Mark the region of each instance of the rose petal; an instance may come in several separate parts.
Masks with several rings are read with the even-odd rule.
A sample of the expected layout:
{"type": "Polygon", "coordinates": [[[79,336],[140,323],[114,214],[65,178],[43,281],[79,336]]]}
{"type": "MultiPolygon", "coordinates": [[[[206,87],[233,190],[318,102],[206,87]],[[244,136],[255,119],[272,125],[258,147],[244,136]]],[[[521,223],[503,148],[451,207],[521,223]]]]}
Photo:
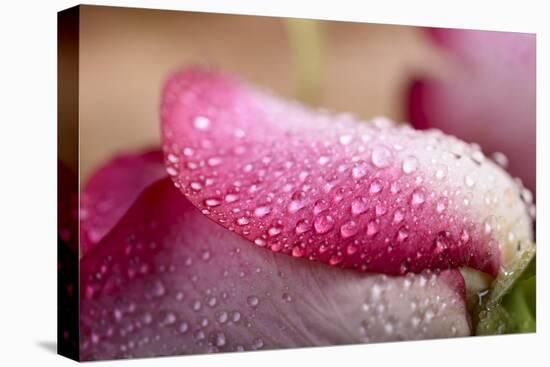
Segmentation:
{"type": "Polygon", "coordinates": [[[397,277],[374,275],[339,269],[301,259],[294,259],[250,246],[247,241],[216,224],[203,215],[166,179],[148,187],[113,229],[90,251],[81,259],[81,359],[86,360],[196,353],[330,345],[338,344],[469,335],[470,331],[464,299],[464,283],[458,271],[397,277]]]}
{"type": "Polygon", "coordinates": [[[412,124],[418,128],[435,127],[466,140],[480,144],[489,153],[502,152],[508,157],[510,173],[519,176],[528,188],[534,191],[536,174],[535,133],[536,92],[535,87],[535,35],[516,33],[460,30],[454,29],[431,29],[429,33],[438,44],[453,57],[455,67],[448,76],[437,79],[420,79],[412,82],[409,95],[409,114],[412,124]]]}
{"type": "Polygon", "coordinates": [[[151,150],[138,155],[123,155],[114,159],[94,173],[87,183],[81,195],[80,210],[80,238],[82,255],[88,251],[101,240],[123,215],[144,188],[166,175],[163,163],[163,153],[159,150],[151,150]]]}
{"type": "Polygon", "coordinates": [[[197,69],[189,69],[173,76],[166,85],[161,106],[164,149],[170,163],[166,171],[194,205],[216,222],[248,239],[261,247],[338,266],[389,274],[467,266],[495,275],[521,254],[531,238],[531,223],[520,197],[520,188],[502,169],[484,157],[477,148],[437,131],[419,132],[380,118],[369,124],[359,122],[347,114],[334,115],[321,111],[312,111],[295,103],[286,102],[256,90],[229,75],[197,69]]]}

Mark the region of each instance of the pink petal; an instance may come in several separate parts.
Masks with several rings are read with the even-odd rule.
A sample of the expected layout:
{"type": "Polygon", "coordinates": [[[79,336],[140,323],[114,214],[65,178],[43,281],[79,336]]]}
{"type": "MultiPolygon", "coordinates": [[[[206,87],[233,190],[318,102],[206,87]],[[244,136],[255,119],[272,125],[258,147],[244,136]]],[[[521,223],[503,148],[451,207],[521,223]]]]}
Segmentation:
{"type": "Polygon", "coordinates": [[[166,179],[149,186],[109,233],[81,259],[81,359],[87,360],[297,347],[470,335],[470,328],[464,301],[464,283],[458,271],[397,277],[368,274],[335,268],[302,259],[295,259],[250,246],[247,241],[216,224],[203,215],[166,179]]]}
{"type": "Polygon", "coordinates": [[[437,79],[420,79],[411,84],[409,99],[409,114],[412,124],[418,128],[435,127],[466,140],[480,144],[484,151],[491,153],[502,152],[508,157],[510,172],[514,175],[520,177],[529,189],[535,191],[535,168],[536,164],[535,151],[535,118],[536,104],[535,77],[535,54],[536,44],[535,35],[531,34],[443,29],[431,29],[429,35],[453,57],[454,67],[448,76],[437,79]]]}
{"type": "Polygon", "coordinates": [[[311,110],[295,103],[283,101],[253,88],[228,75],[196,68],[173,75],[165,87],[161,110],[164,149],[169,163],[167,172],[194,205],[213,220],[263,248],[347,268],[390,274],[467,266],[495,275],[520,254],[531,238],[531,222],[520,196],[520,188],[502,169],[484,157],[477,148],[436,131],[420,132],[378,118],[372,123],[360,123],[352,116],[311,110]]]}
{"type": "Polygon", "coordinates": [[[151,150],[138,155],[123,155],[118,157],[99,169],[88,181],[81,195],[80,210],[80,237],[82,254],[86,253],[102,239],[114,226],[145,187],[167,175],[163,163],[163,153],[158,150],[151,150]]]}

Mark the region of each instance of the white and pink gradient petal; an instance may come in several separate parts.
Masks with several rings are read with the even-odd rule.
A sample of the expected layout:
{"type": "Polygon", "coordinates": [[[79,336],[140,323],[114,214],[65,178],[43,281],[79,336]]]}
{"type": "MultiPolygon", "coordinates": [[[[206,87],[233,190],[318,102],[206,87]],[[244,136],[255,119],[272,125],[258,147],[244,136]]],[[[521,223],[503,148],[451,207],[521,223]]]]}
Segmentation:
{"type": "Polygon", "coordinates": [[[171,180],[163,179],[146,188],[109,233],[81,259],[80,338],[82,360],[90,360],[284,348],[464,336],[472,334],[465,303],[464,283],[459,271],[427,272],[397,277],[364,273],[332,267],[316,262],[288,257],[253,246],[245,239],[212,222],[190,203],[173,185],[171,180]]]}
{"type": "Polygon", "coordinates": [[[440,269],[470,267],[495,276],[513,262],[532,242],[532,221],[521,195],[521,187],[500,167],[484,156],[477,146],[444,134],[437,130],[417,131],[405,126],[398,126],[383,117],[364,123],[349,115],[309,109],[295,102],[288,102],[258,90],[228,74],[197,68],[192,68],[173,75],[166,84],[161,104],[163,144],[168,173],[176,185],[199,210],[214,221],[252,242],[255,246],[340,267],[394,275],[440,269]]]}

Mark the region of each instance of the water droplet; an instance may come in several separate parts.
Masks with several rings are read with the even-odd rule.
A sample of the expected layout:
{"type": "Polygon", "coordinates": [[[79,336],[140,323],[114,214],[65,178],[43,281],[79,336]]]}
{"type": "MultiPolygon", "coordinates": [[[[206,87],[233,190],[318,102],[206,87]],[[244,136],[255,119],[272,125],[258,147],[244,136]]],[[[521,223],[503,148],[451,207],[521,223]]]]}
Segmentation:
{"type": "Polygon", "coordinates": [[[422,205],[425,201],[425,194],[423,190],[422,189],[418,189],[414,191],[411,197],[411,203],[413,206],[417,206],[422,205]]]}
{"type": "Polygon", "coordinates": [[[189,327],[187,322],[181,322],[178,328],[179,332],[182,334],[184,334],[188,331],[189,327]]]}
{"type": "Polygon", "coordinates": [[[341,135],[339,138],[339,140],[340,144],[345,145],[346,145],[350,144],[353,139],[353,136],[351,135],[341,135]]]}
{"type": "Polygon", "coordinates": [[[266,245],[266,241],[260,237],[259,237],[254,240],[254,242],[255,244],[260,247],[264,247],[266,245]]]}
{"type": "Polygon", "coordinates": [[[402,165],[402,169],[405,174],[409,174],[415,172],[418,166],[418,161],[416,157],[414,156],[407,156],[403,161],[402,165]]]}
{"type": "Polygon", "coordinates": [[[375,167],[379,168],[383,168],[388,167],[391,165],[393,157],[391,151],[387,148],[383,146],[378,146],[373,149],[371,157],[372,162],[375,167]]]}
{"type": "Polygon", "coordinates": [[[503,168],[507,168],[509,163],[508,158],[503,153],[499,152],[495,152],[492,156],[493,161],[503,168]]]}
{"type": "Polygon", "coordinates": [[[342,237],[345,238],[351,237],[358,233],[358,225],[355,221],[351,220],[343,224],[340,228],[340,232],[342,237]]]}
{"type": "Polygon", "coordinates": [[[257,218],[261,218],[266,216],[267,215],[271,212],[271,208],[268,206],[259,206],[254,210],[254,214],[257,218]]]}
{"type": "Polygon", "coordinates": [[[236,311],[234,313],[233,311],[231,318],[232,322],[237,323],[239,320],[240,322],[241,316],[240,312],[236,311]]]}
{"type": "Polygon", "coordinates": [[[393,222],[397,224],[398,223],[402,222],[404,218],[404,212],[398,209],[398,210],[395,211],[393,217],[393,222]]]}
{"type": "Polygon", "coordinates": [[[238,200],[238,195],[234,194],[227,194],[225,197],[225,201],[229,203],[230,203],[234,202],[238,200]]]}
{"type": "Polygon", "coordinates": [[[409,231],[405,228],[404,227],[399,229],[396,236],[396,240],[399,242],[402,242],[406,240],[409,236],[409,231]]]}
{"type": "Polygon", "coordinates": [[[438,168],[436,171],[435,175],[438,180],[445,178],[446,174],[445,169],[441,168],[438,168]]]}
{"type": "Polygon", "coordinates": [[[359,215],[367,211],[368,207],[368,201],[366,198],[362,197],[357,197],[359,198],[354,199],[351,204],[351,211],[353,215],[359,215]]]}
{"type": "Polygon", "coordinates": [[[376,222],[374,221],[372,221],[368,223],[367,228],[367,236],[370,237],[374,236],[377,232],[378,234],[378,226],[376,222]]]}
{"type": "Polygon", "coordinates": [[[208,129],[210,125],[210,121],[207,117],[201,116],[196,116],[194,120],[193,119],[193,124],[195,128],[200,130],[204,130],[208,129]]]}
{"type": "Polygon", "coordinates": [[[464,181],[467,187],[473,187],[475,183],[475,181],[470,176],[466,175],[464,179],[464,181]]]}
{"type": "Polygon", "coordinates": [[[170,163],[174,164],[178,163],[179,159],[177,156],[171,153],[167,155],[167,159],[170,163]]]}
{"type": "Polygon", "coordinates": [[[194,155],[194,149],[187,147],[186,147],[182,150],[183,154],[187,157],[190,157],[194,155]]]}
{"type": "Polygon", "coordinates": [[[259,298],[255,296],[250,296],[248,297],[247,298],[247,303],[249,306],[254,308],[258,306],[259,302],[259,298]]]}
{"type": "Polygon", "coordinates": [[[211,255],[210,251],[208,250],[204,250],[202,253],[201,257],[203,261],[208,261],[210,259],[211,255]]]}
{"type": "Polygon", "coordinates": [[[471,159],[478,164],[480,164],[484,161],[484,157],[485,158],[483,154],[480,150],[477,150],[473,152],[471,156],[471,159]]]}
{"type": "Polygon", "coordinates": [[[218,313],[217,317],[217,321],[220,323],[226,323],[229,317],[228,313],[225,311],[221,311],[223,312],[218,313]]]}
{"type": "Polygon", "coordinates": [[[196,191],[200,191],[202,189],[202,185],[200,183],[196,182],[192,182],[190,185],[191,188],[196,191]]]}
{"type": "Polygon", "coordinates": [[[327,201],[322,199],[320,200],[318,200],[314,205],[314,210],[313,208],[314,215],[317,215],[328,208],[329,206],[327,201]]]}
{"type": "Polygon", "coordinates": [[[222,162],[222,158],[218,157],[212,157],[207,160],[207,164],[212,167],[214,167],[220,165],[222,162]]]}
{"type": "Polygon", "coordinates": [[[298,246],[294,246],[292,250],[292,256],[295,257],[302,257],[303,255],[303,250],[298,246]]]}
{"type": "Polygon", "coordinates": [[[225,345],[226,343],[226,338],[224,334],[220,332],[216,334],[216,338],[215,342],[216,346],[220,347],[225,345]]]}
{"type": "Polygon", "coordinates": [[[249,224],[250,220],[246,217],[241,217],[237,219],[237,224],[241,226],[244,226],[249,224]]]}
{"type": "Polygon", "coordinates": [[[176,317],[174,313],[170,312],[168,313],[167,313],[164,319],[164,324],[169,325],[170,325],[176,322],[176,317]]]}
{"type": "Polygon", "coordinates": [[[346,247],[346,252],[348,255],[352,255],[357,252],[358,248],[356,245],[352,244],[351,244],[346,247]]]}
{"type": "Polygon", "coordinates": [[[447,203],[448,199],[444,198],[442,198],[437,202],[436,207],[436,211],[439,213],[441,213],[445,211],[447,207],[447,203]]]}
{"type": "Polygon", "coordinates": [[[376,194],[381,192],[383,187],[382,183],[379,179],[374,179],[369,187],[369,193],[372,194],[376,194]]]}
{"type": "Polygon", "coordinates": [[[283,293],[282,295],[282,299],[286,302],[290,302],[292,301],[292,297],[287,293],[283,293]]]}
{"type": "Polygon", "coordinates": [[[268,233],[270,237],[274,237],[280,234],[282,230],[278,227],[271,227],[268,231],[268,233]]]}
{"type": "Polygon", "coordinates": [[[205,205],[209,206],[210,207],[215,207],[220,205],[221,203],[222,202],[218,199],[214,198],[209,198],[204,201],[205,205]]]}
{"type": "Polygon", "coordinates": [[[288,207],[288,211],[292,213],[294,213],[301,209],[305,206],[306,202],[306,196],[305,192],[301,191],[298,191],[293,194],[291,199],[292,199],[288,207]]]}
{"type": "Polygon", "coordinates": [[[311,228],[311,226],[308,220],[304,219],[298,221],[296,225],[295,231],[297,234],[301,234],[306,232],[310,230],[311,228]]]}
{"type": "Polygon", "coordinates": [[[264,345],[264,343],[262,339],[260,338],[255,338],[253,341],[252,348],[258,350],[256,349],[261,349],[264,345]]]}
{"type": "Polygon", "coordinates": [[[165,289],[164,285],[160,280],[156,280],[153,284],[152,292],[154,296],[159,297],[163,296],[165,293],[165,289]]]}
{"type": "Polygon", "coordinates": [[[362,161],[358,162],[357,162],[353,165],[352,172],[352,177],[356,179],[362,178],[363,177],[367,174],[368,170],[368,166],[366,162],[362,161]]]}
{"type": "Polygon", "coordinates": [[[166,172],[169,173],[167,174],[171,176],[175,176],[179,173],[178,172],[174,167],[170,166],[169,165],[166,169],[166,172]]]}
{"type": "Polygon", "coordinates": [[[323,165],[327,164],[330,160],[330,158],[326,156],[322,156],[318,159],[318,163],[321,165],[323,165]]]}
{"type": "Polygon", "coordinates": [[[324,214],[317,217],[314,222],[314,227],[316,232],[320,234],[323,234],[328,232],[333,228],[334,224],[334,220],[332,216],[328,214],[324,214]]]}

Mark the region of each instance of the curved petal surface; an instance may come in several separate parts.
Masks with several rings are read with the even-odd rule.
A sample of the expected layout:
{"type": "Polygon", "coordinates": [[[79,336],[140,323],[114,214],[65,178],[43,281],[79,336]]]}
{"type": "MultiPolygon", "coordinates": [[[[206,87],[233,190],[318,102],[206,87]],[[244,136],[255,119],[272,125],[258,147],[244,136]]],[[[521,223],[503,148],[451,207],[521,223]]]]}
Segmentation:
{"type": "Polygon", "coordinates": [[[369,123],[361,123],[350,115],[315,111],[262,92],[226,74],[198,69],[188,69],[173,76],[165,86],[161,108],[163,140],[168,173],[193,204],[213,220],[257,245],[273,251],[324,262],[336,266],[380,273],[393,274],[468,266],[495,275],[531,245],[531,221],[520,197],[521,189],[507,173],[483,155],[478,148],[435,130],[420,132],[379,118],[369,123]]]}

